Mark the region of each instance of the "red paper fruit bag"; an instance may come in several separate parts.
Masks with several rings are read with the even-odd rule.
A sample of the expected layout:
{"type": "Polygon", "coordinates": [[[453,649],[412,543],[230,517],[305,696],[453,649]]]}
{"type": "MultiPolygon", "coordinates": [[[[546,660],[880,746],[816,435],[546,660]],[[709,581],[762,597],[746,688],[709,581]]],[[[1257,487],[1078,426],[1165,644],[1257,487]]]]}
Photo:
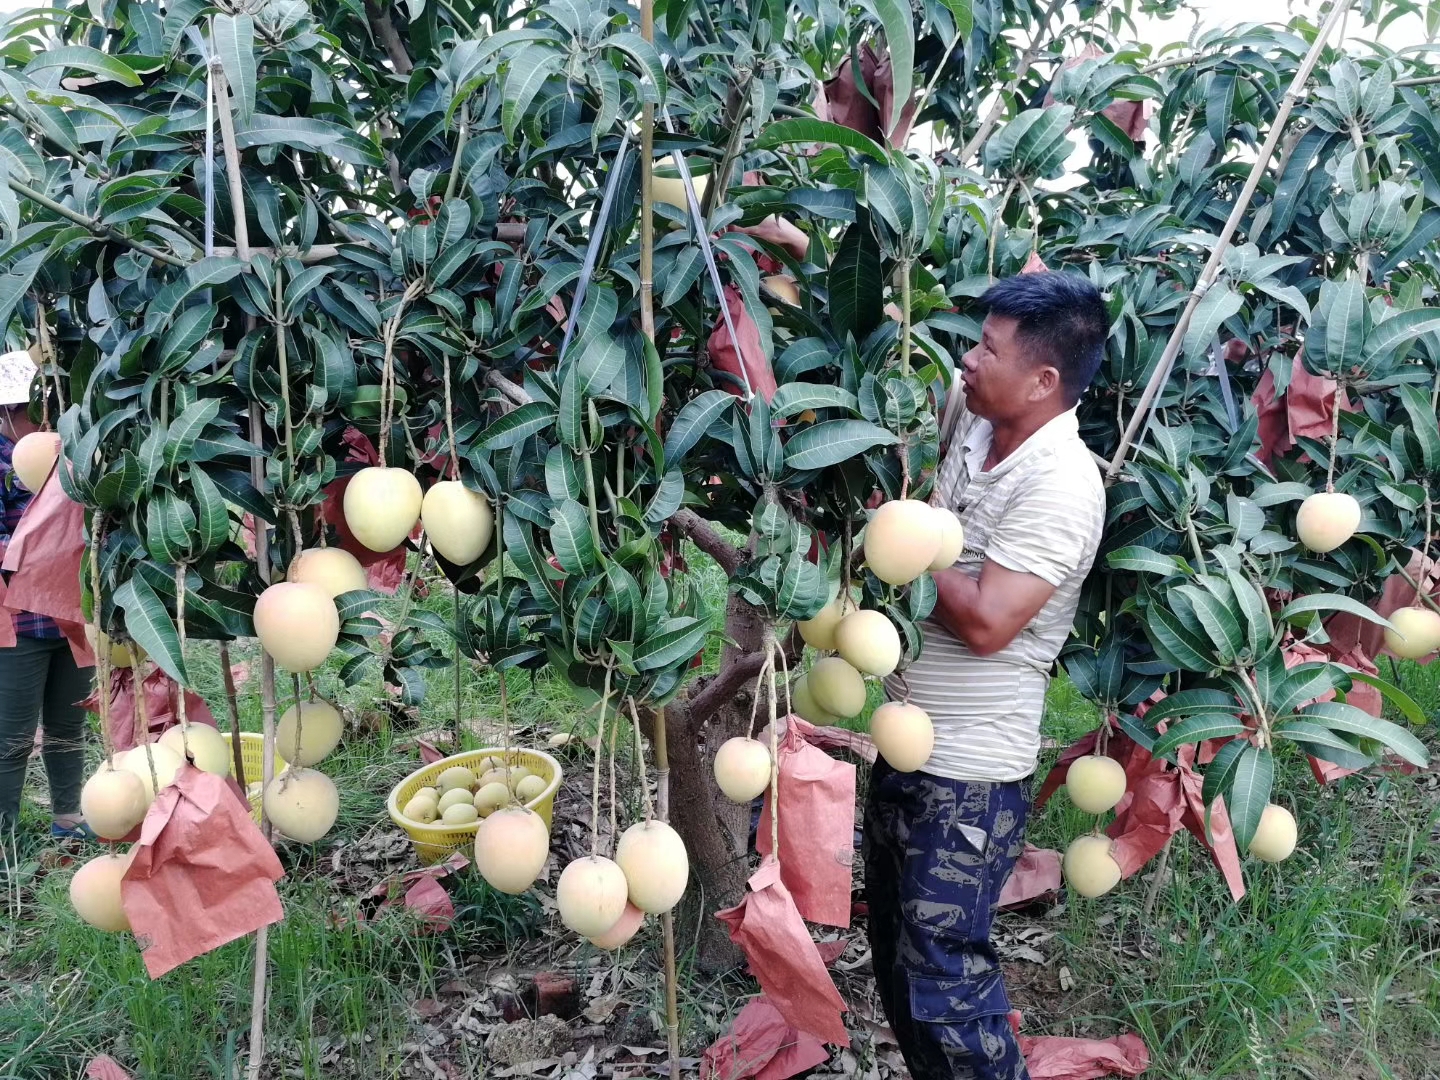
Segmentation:
{"type": "Polygon", "coordinates": [[[750,891],[737,907],[716,913],[716,917],[728,926],[731,938],[746,955],[751,970],[771,1003],[791,1026],[828,1042],[845,1045],[849,1039],[840,1015],[846,1008],[786,887],[781,880],[778,862],[768,857],[748,882],[750,891]]]}
{"type": "MultiPolygon", "coordinates": [[[[809,723],[793,715],[786,717],[778,748],[780,875],[801,916],[807,921],[843,928],[850,926],[856,780],[855,766],[832,758],[808,740],[815,730],[809,723]]],[[[771,855],[771,792],[767,791],[758,829],[756,847],[760,855],[771,855]]]]}
{"type": "Polygon", "coordinates": [[[250,808],[238,799],[226,779],[184,765],[174,783],[161,791],[145,818],[131,865],[122,880],[122,905],[140,946],[148,973],[154,979],[193,958],[284,917],[275,884],[283,875],[282,865],[250,815],[250,808]]]}
{"type": "Polygon", "coordinates": [[[1149,1052],[1142,1039],[1134,1033],[1126,1033],[1105,1040],[1062,1037],[1019,1037],[1020,1045],[1032,1080],[1099,1080],[1110,1076],[1135,1077],[1149,1067],[1149,1052]]]}
{"type": "MultiPolygon", "coordinates": [[[[117,752],[135,747],[135,693],[133,668],[118,668],[111,671],[111,695],[109,709],[109,721],[112,743],[117,752]]],[[[146,718],[150,733],[160,732],[178,722],[178,684],[157,667],[146,673],[144,680],[146,718]]],[[[185,690],[186,718],[191,723],[218,727],[212,713],[203,698],[190,691],[185,690]]],[[[99,713],[99,689],[82,703],[90,712],[99,713]]]]}
{"type": "Polygon", "coordinates": [[[786,1080],[826,1062],[830,1055],[820,1040],[794,1028],[762,994],[748,1002],[737,1016],[730,1031],[720,1036],[704,1053],[700,1068],[700,1080],[786,1080]]]}
{"type": "Polygon", "coordinates": [[[57,472],[55,470],[28,504],[7,547],[0,568],[11,573],[6,598],[7,607],[72,622],[84,622],[81,609],[80,564],[85,542],[83,533],[84,507],[68,498],[60,485],[57,472]]]}
{"type": "Polygon", "coordinates": [[[714,329],[707,342],[708,353],[714,368],[735,377],[722,387],[739,396],[743,396],[746,378],[753,391],[762,395],[768,403],[778,390],[772,366],[765,354],[761,340],[759,328],[746,309],[743,296],[735,286],[726,286],[725,299],[738,341],[733,340],[723,318],[718,318],[714,329]]]}

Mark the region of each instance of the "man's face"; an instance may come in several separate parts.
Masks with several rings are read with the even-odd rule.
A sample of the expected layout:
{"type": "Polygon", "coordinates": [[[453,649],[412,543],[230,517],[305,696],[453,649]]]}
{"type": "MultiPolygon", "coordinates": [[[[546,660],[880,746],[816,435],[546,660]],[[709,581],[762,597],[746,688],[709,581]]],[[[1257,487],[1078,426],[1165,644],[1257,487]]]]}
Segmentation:
{"type": "Polygon", "coordinates": [[[962,357],[959,374],[965,389],[967,410],[993,422],[1021,417],[1042,406],[1051,395],[1059,391],[1059,373],[1054,367],[1035,362],[1017,337],[1018,319],[991,313],[984,321],[980,343],[962,357]]]}

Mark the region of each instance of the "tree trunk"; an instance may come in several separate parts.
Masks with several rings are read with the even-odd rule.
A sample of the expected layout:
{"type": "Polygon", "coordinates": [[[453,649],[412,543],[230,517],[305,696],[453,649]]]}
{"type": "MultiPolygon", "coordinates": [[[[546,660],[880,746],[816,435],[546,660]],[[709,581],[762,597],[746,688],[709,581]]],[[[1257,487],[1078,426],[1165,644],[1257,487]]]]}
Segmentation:
{"type": "MultiPolygon", "coordinates": [[[[667,730],[672,787],[671,822],[684,840],[690,857],[693,883],[678,924],[685,928],[696,926],[697,961],[702,971],[713,973],[737,967],[743,958],[714,914],[743,900],[750,868],[748,848],[751,808],[731,803],[716,787],[713,770],[714,753],[726,739],[747,734],[754,688],[752,675],[738,690],[724,694],[712,709],[701,693],[706,683],[693,688],[687,698],[666,708],[667,730]],[[691,711],[690,704],[699,700],[704,714],[691,711]]],[[[762,649],[764,626],[763,614],[732,594],[727,609],[726,631],[728,639],[715,680],[726,678],[727,671],[746,670],[745,660],[762,649]]]]}

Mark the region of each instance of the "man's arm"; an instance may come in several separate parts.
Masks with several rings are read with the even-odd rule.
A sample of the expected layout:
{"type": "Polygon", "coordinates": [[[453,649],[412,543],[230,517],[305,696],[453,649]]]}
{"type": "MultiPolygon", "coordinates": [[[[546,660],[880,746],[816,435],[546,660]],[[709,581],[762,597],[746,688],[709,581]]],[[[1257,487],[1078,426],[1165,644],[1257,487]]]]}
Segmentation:
{"type": "Polygon", "coordinates": [[[933,617],[977,655],[988,656],[1008,646],[1041,610],[1056,588],[1038,575],[1010,570],[987,558],[977,580],[958,568],[933,573],[938,595],[933,617]]]}

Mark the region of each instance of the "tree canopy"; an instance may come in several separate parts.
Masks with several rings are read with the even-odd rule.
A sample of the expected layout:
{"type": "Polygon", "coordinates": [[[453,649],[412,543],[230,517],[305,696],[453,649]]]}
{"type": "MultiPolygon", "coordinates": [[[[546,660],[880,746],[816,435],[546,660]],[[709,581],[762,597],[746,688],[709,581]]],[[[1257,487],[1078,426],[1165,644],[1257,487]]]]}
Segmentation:
{"type": "MultiPolygon", "coordinates": [[[[505,669],[556,668],[585,691],[672,709],[693,736],[756,668],[757,625],[808,618],[850,580],[901,627],[908,658],[918,653],[934,586],[885,587],[852,558],[872,495],[927,497],[937,458],[937,419],[960,355],[979,337],[975,297],[1036,257],[1099,286],[1113,319],[1101,375],[1081,405],[1082,434],[1112,473],[1106,540],[1063,664],[1081,691],[1158,756],[1207,739],[1229,739],[1208,768],[1206,795],[1224,794],[1242,843],[1269,798],[1274,754],[1286,744],[1344,767],[1425,753],[1404,727],[1347,701],[1364,685],[1380,689],[1394,714],[1421,721],[1417,707],[1335,640],[1335,614],[1366,620],[1385,581],[1430,542],[1440,454],[1438,425],[1440,145],[1432,52],[1332,40],[1292,103],[1287,95],[1321,27],[1309,18],[1202,33],[1162,50],[1133,42],[1133,17],[1184,4],[992,0],[656,0],[653,46],[634,5],[603,0],[217,3],[100,0],[16,14],[4,24],[0,95],[0,310],[11,346],[38,344],[65,447],[64,489],[102,523],[100,626],[139,643],[176,680],[188,680],[176,627],[178,581],[192,637],[249,636],[254,596],[337,521],[323,510],[331,484],[358,468],[359,432],[386,462],[485,491],[502,520],[492,550],[471,566],[441,566],[466,597],[456,632],[465,653],[505,669]],[[725,668],[695,696],[686,680],[716,621],[676,569],[688,538],[719,560],[732,586],[725,668]],[[684,155],[705,223],[658,190],[652,270],[642,238],[638,118],[650,107],[655,154],[684,155]],[[1358,498],[1364,515],[1356,537],[1322,556],[1295,541],[1296,507],[1327,483],[1358,498]],[[247,557],[241,515],[275,528],[265,567],[247,557]],[[934,154],[905,148],[911,124],[930,125],[934,154]],[[1296,640],[1326,657],[1286,667],[1296,640]],[[1058,184],[1082,141],[1090,162],[1058,184]],[[652,278],[654,342],[641,309],[652,278]],[[1153,415],[1140,401],[1158,369],[1153,415]],[[219,89],[210,127],[206,78],[219,89]],[[1135,715],[1161,689],[1166,705],[1135,715]]],[[[418,611],[377,651],[367,592],[340,598],[345,679],[373,677],[376,663],[415,700],[424,668],[447,663],[450,627],[418,611]]],[[[1363,0],[1347,16],[1356,28],[1415,14],[1405,0],[1363,0]]]]}

